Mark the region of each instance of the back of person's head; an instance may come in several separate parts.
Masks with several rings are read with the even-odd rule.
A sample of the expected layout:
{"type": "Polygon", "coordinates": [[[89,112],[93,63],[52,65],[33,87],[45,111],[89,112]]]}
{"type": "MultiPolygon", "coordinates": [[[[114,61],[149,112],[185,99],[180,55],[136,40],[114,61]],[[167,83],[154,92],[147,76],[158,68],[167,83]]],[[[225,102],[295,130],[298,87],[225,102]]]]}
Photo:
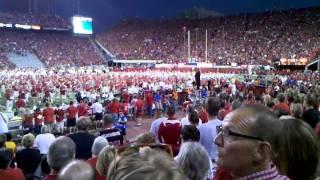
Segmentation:
{"type": "Polygon", "coordinates": [[[293,117],[297,118],[301,118],[303,113],[303,108],[302,104],[298,103],[291,103],[290,108],[290,113],[293,117]]]}
{"type": "Polygon", "coordinates": [[[231,106],[232,106],[232,110],[234,110],[238,108],[242,105],[242,102],[238,101],[240,100],[237,100],[233,101],[233,102],[231,106]]]}
{"type": "Polygon", "coordinates": [[[41,127],[41,133],[43,134],[51,132],[50,131],[49,127],[45,125],[41,127]]]}
{"type": "Polygon", "coordinates": [[[6,133],[6,141],[11,141],[12,140],[12,136],[11,133],[6,133]]]}
{"type": "Polygon", "coordinates": [[[98,172],[101,176],[106,176],[107,174],[108,168],[111,163],[115,158],[116,154],[116,149],[112,146],[108,145],[102,149],[98,155],[96,166],[96,168],[98,172]]]}
{"type": "Polygon", "coordinates": [[[168,106],[167,111],[167,115],[170,116],[174,116],[175,112],[175,107],[173,105],[169,105],[171,106],[168,106]]]}
{"type": "Polygon", "coordinates": [[[13,155],[11,151],[7,149],[3,148],[0,148],[0,169],[7,169],[13,158],[13,155]]]}
{"type": "Polygon", "coordinates": [[[73,100],[72,102],[71,100],[69,103],[70,106],[74,104],[73,100]]]}
{"type": "Polygon", "coordinates": [[[314,107],[316,104],[316,98],[314,94],[307,94],[305,97],[304,101],[306,105],[310,107],[314,107]]]}
{"type": "Polygon", "coordinates": [[[310,180],[315,178],[315,173],[317,169],[319,158],[319,142],[315,133],[313,129],[306,123],[301,120],[293,118],[285,118],[280,120],[282,124],[282,129],[281,133],[278,137],[278,140],[275,146],[275,150],[276,154],[274,162],[281,173],[287,175],[290,179],[294,180],[298,180],[302,179],[306,180],[310,180]]]}
{"type": "Polygon", "coordinates": [[[202,180],[206,179],[210,165],[210,160],[208,152],[206,150],[200,143],[196,142],[186,142],[184,143],[183,143],[180,149],[179,153],[176,158],[177,163],[181,168],[188,179],[193,180],[202,180]]]}
{"type": "Polygon", "coordinates": [[[285,95],[283,93],[279,93],[277,97],[278,101],[280,102],[284,102],[285,100],[285,95]]]}
{"type": "Polygon", "coordinates": [[[188,118],[189,122],[193,125],[196,125],[196,127],[199,123],[199,116],[197,112],[197,111],[194,110],[190,112],[189,115],[189,120],[188,118]]]}
{"type": "Polygon", "coordinates": [[[289,112],[286,111],[282,109],[276,109],[274,112],[275,115],[280,118],[281,116],[285,116],[289,115],[289,112]]]}
{"type": "Polygon", "coordinates": [[[164,179],[169,180],[184,180],[185,178],[181,170],[169,156],[168,154],[161,151],[155,150],[150,149],[152,148],[145,148],[138,153],[134,153],[126,156],[121,156],[116,160],[112,162],[109,168],[107,178],[109,180],[132,180],[149,179],[160,180],[164,179]]]}
{"type": "Polygon", "coordinates": [[[220,99],[215,97],[209,97],[206,102],[206,112],[207,112],[209,116],[217,116],[221,106],[220,103],[220,99]]]}
{"type": "Polygon", "coordinates": [[[78,120],[80,121],[77,121],[76,126],[78,130],[83,131],[87,131],[90,127],[92,122],[91,121],[88,117],[83,117],[78,120]]]}
{"type": "Polygon", "coordinates": [[[255,94],[255,101],[258,103],[263,103],[263,100],[261,95],[259,94],[255,94]]]}
{"type": "Polygon", "coordinates": [[[48,102],[44,105],[47,107],[50,107],[50,104],[48,102]]]}
{"type": "Polygon", "coordinates": [[[106,127],[112,125],[112,116],[110,114],[106,114],[103,118],[104,126],[106,127]]]}
{"type": "Polygon", "coordinates": [[[69,163],[59,172],[57,180],[95,180],[95,172],[91,166],[91,165],[87,163],[84,161],[78,160],[74,160],[69,163]]]}
{"type": "Polygon", "coordinates": [[[55,141],[50,144],[47,156],[47,161],[49,165],[53,170],[58,171],[67,164],[75,158],[76,148],[76,146],[72,139],[69,139],[71,138],[64,136],[60,136],[62,137],[58,137],[55,141]]]}
{"type": "Polygon", "coordinates": [[[25,135],[24,135],[22,139],[22,145],[27,148],[31,148],[32,147],[34,143],[35,137],[33,134],[29,133],[25,135]]]}
{"type": "Polygon", "coordinates": [[[0,148],[4,147],[5,145],[6,139],[6,135],[4,134],[0,134],[0,148]]]}
{"type": "Polygon", "coordinates": [[[156,143],[155,137],[154,137],[152,133],[148,132],[141,134],[137,137],[137,143],[140,144],[152,144],[156,143]]]}
{"type": "Polygon", "coordinates": [[[107,146],[108,144],[108,142],[106,138],[104,137],[98,136],[100,137],[95,138],[94,143],[93,143],[91,151],[92,153],[93,154],[97,156],[103,148],[107,146]]]}
{"type": "Polygon", "coordinates": [[[182,138],[184,142],[189,141],[194,141],[198,142],[200,139],[200,131],[195,126],[189,125],[185,125],[182,129],[182,138]]]}
{"type": "Polygon", "coordinates": [[[19,113],[16,111],[15,113],[14,111],[14,116],[18,116],[19,113]]]}

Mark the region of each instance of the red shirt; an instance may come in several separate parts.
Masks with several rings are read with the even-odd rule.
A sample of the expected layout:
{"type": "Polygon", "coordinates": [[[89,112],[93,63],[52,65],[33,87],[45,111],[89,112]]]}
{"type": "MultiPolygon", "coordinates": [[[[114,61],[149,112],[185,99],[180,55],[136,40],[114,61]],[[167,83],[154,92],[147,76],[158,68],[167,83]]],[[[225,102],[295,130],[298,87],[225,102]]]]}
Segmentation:
{"type": "Polygon", "coordinates": [[[57,180],[58,175],[56,174],[50,174],[46,176],[43,180],[57,180]]]}
{"type": "Polygon", "coordinates": [[[129,104],[127,103],[122,103],[121,108],[121,109],[124,114],[128,114],[129,108],[129,104]]]}
{"type": "Polygon", "coordinates": [[[78,115],[79,117],[82,116],[88,116],[88,109],[86,105],[82,103],[77,106],[78,111],[78,115]]]}
{"type": "Polygon", "coordinates": [[[217,167],[216,172],[214,176],[214,180],[233,180],[233,178],[230,174],[229,172],[224,169],[220,167],[217,167]]]}
{"type": "Polygon", "coordinates": [[[31,114],[28,114],[24,115],[24,125],[32,125],[33,115],[31,114]]]}
{"type": "Polygon", "coordinates": [[[13,169],[14,168],[10,168],[6,169],[0,169],[0,178],[4,180],[25,180],[24,175],[21,169],[17,168],[13,169]]]}
{"type": "Polygon", "coordinates": [[[39,112],[35,112],[33,116],[33,117],[35,120],[35,125],[41,125],[43,121],[43,117],[41,111],[37,111],[39,112]]]}
{"type": "Polygon", "coordinates": [[[129,103],[130,97],[128,93],[123,93],[122,97],[126,103],[129,103]]]}
{"type": "Polygon", "coordinates": [[[290,112],[290,108],[289,107],[286,103],[282,102],[283,103],[277,103],[279,104],[275,105],[272,107],[273,111],[277,110],[281,110],[285,111],[289,113],[290,112]]]}
{"type": "Polygon", "coordinates": [[[153,97],[152,93],[148,93],[146,96],[146,102],[148,106],[151,106],[153,103],[153,97]]]}
{"type": "Polygon", "coordinates": [[[135,104],[136,109],[140,111],[143,109],[143,101],[140,99],[138,99],[135,104]]]}
{"type": "Polygon", "coordinates": [[[120,108],[120,104],[117,102],[113,102],[108,105],[108,110],[109,108],[110,112],[114,113],[118,113],[120,108]]]}
{"type": "Polygon", "coordinates": [[[53,123],[55,119],[54,120],[55,115],[54,113],[54,109],[50,107],[48,107],[43,110],[44,122],[47,123],[53,123]]]}
{"type": "Polygon", "coordinates": [[[94,170],[95,168],[96,176],[96,180],[106,180],[106,177],[105,176],[101,176],[98,172],[96,168],[97,158],[98,157],[94,157],[89,159],[88,158],[87,163],[89,163],[93,168],[94,170]]]}
{"type": "Polygon", "coordinates": [[[199,117],[202,122],[203,123],[207,123],[208,121],[208,116],[206,112],[204,111],[200,111],[199,113],[199,117]]]}
{"type": "Polygon", "coordinates": [[[67,109],[67,113],[68,113],[67,117],[68,119],[75,118],[76,118],[78,111],[78,109],[77,108],[73,106],[69,106],[67,109]]]}
{"type": "Polygon", "coordinates": [[[64,110],[62,109],[57,109],[56,111],[55,109],[56,121],[59,122],[63,121],[64,117],[64,110]]]}
{"type": "Polygon", "coordinates": [[[17,110],[19,108],[21,108],[26,106],[26,105],[24,100],[22,99],[18,99],[16,103],[17,110]]]}
{"type": "Polygon", "coordinates": [[[159,128],[158,133],[159,141],[162,143],[169,144],[173,147],[172,148],[174,155],[176,155],[178,154],[181,142],[181,125],[179,120],[167,120],[163,122],[162,122],[159,128]]]}

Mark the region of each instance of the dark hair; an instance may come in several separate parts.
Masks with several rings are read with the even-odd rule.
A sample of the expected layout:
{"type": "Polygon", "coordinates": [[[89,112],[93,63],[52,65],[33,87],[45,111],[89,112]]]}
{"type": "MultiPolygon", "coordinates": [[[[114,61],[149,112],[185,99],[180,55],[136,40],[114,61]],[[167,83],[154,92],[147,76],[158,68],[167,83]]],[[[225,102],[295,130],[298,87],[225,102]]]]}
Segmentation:
{"type": "Polygon", "coordinates": [[[190,112],[189,113],[189,119],[188,119],[191,124],[194,125],[198,125],[199,123],[199,117],[198,113],[194,110],[190,112]]]}
{"type": "Polygon", "coordinates": [[[44,105],[47,107],[51,106],[50,105],[48,102],[44,105]]]}
{"type": "Polygon", "coordinates": [[[110,114],[106,114],[103,118],[104,126],[110,126],[108,125],[112,124],[112,116],[110,114]]]}
{"type": "Polygon", "coordinates": [[[315,174],[317,169],[319,158],[319,142],[317,137],[313,129],[306,123],[301,120],[293,118],[288,118],[286,119],[281,119],[282,129],[281,133],[278,137],[278,141],[275,145],[276,158],[275,156],[274,162],[277,167],[281,173],[287,175],[290,179],[297,180],[303,179],[307,180],[314,179],[315,174]]]}
{"type": "Polygon", "coordinates": [[[207,113],[211,116],[217,116],[221,106],[220,105],[220,99],[215,97],[211,97],[207,99],[206,104],[206,109],[207,113]]]}
{"type": "Polygon", "coordinates": [[[284,102],[285,100],[285,95],[283,93],[279,93],[281,94],[278,94],[277,98],[279,101],[280,102],[284,102]]]}
{"type": "Polygon", "coordinates": [[[5,146],[6,136],[5,134],[0,134],[0,148],[4,147],[5,146]]]}
{"type": "Polygon", "coordinates": [[[242,104],[239,100],[235,100],[232,104],[232,110],[234,110],[240,107],[242,104]]]}
{"type": "Polygon", "coordinates": [[[9,150],[4,148],[0,148],[0,169],[7,169],[9,165],[13,158],[13,154],[9,150]]]}
{"type": "Polygon", "coordinates": [[[11,141],[12,140],[12,136],[11,133],[6,133],[6,141],[11,141]]]}
{"type": "Polygon", "coordinates": [[[167,115],[169,116],[173,116],[175,113],[175,107],[173,105],[169,105],[171,106],[168,106],[167,111],[167,115]]]}
{"type": "Polygon", "coordinates": [[[73,101],[70,101],[69,105],[73,105],[74,104],[73,101]]]}
{"type": "Polygon", "coordinates": [[[255,94],[255,101],[261,103],[263,102],[262,96],[259,94],[255,94]]]}
{"type": "Polygon", "coordinates": [[[200,132],[195,126],[189,125],[185,125],[182,130],[182,137],[183,141],[194,141],[199,142],[200,138],[200,132]]]}

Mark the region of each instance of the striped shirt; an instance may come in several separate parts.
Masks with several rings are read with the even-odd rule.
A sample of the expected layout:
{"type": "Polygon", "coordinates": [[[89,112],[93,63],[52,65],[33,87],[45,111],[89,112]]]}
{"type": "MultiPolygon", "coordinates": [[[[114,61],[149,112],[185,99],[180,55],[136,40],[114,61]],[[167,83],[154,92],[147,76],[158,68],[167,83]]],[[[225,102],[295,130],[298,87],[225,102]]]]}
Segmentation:
{"type": "Polygon", "coordinates": [[[238,180],[289,180],[289,178],[285,176],[279,174],[278,170],[277,170],[276,166],[273,166],[273,167],[264,171],[257,172],[244,177],[239,178],[238,180]]]}

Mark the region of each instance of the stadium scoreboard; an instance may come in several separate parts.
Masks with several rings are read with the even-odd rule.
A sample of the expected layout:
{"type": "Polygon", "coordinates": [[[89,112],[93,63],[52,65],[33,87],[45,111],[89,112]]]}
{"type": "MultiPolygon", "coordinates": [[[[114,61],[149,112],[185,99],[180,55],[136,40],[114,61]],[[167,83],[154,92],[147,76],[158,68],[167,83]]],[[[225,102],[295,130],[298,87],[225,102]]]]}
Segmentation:
{"type": "Polygon", "coordinates": [[[73,33],[76,34],[90,35],[93,34],[92,19],[93,18],[87,17],[77,16],[73,16],[72,19],[73,33]]]}

